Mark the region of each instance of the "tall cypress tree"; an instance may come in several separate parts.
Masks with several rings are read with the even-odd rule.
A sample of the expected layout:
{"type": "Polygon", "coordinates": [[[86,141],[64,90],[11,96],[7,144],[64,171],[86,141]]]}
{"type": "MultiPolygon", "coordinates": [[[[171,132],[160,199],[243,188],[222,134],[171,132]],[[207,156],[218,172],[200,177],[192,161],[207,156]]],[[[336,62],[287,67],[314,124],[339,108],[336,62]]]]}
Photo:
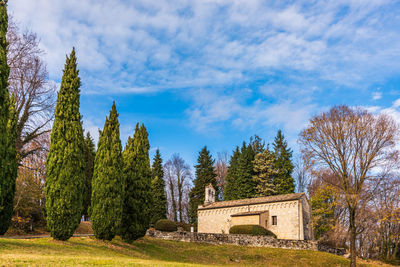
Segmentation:
{"type": "MultiPolygon", "coordinates": [[[[217,190],[216,174],[213,166],[215,162],[206,146],[199,152],[198,160],[198,164],[194,166],[196,170],[196,177],[194,181],[194,186],[191,190],[189,194],[190,199],[189,204],[189,209],[190,223],[197,223],[197,213],[198,205],[203,204],[205,199],[205,187],[211,183],[213,187],[217,190]]],[[[218,193],[216,190],[216,196],[218,193]]]]}
{"type": "Polygon", "coordinates": [[[118,231],[120,224],[120,220],[122,213],[122,207],[124,191],[124,182],[122,170],[123,165],[122,156],[122,147],[120,139],[118,116],[117,110],[114,102],[109,115],[106,119],[103,130],[100,134],[95,160],[94,170],[92,182],[92,192],[90,214],[92,225],[96,238],[106,240],[112,240],[118,231]]]}
{"type": "Polygon", "coordinates": [[[240,156],[241,153],[238,146],[237,146],[231,157],[229,164],[229,166],[226,178],[226,183],[224,191],[224,200],[233,200],[238,199],[238,195],[237,197],[238,192],[237,179],[236,180],[238,173],[238,160],[240,156]]]}
{"type": "Polygon", "coordinates": [[[293,164],[291,160],[292,156],[292,150],[288,146],[283,134],[279,129],[277,135],[275,138],[273,145],[275,160],[275,169],[277,173],[274,179],[274,183],[276,191],[276,194],[281,194],[294,193],[295,187],[294,180],[291,175],[294,168],[293,164]]]}
{"type": "Polygon", "coordinates": [[[93,140],[89,132],[87,132],[87,134],[84,140],[84,148],[85,170],[85,177],[86,179],[84,197],[84,202],[83,206],[84,206],[83,214],[86,220],[89,213],[89,208],[91,203],[92,185],[92,181],[94,168],[95,152],[95,145],[93,140]]]}
{"type": "Polygon", "coordinates": [[[256,184],[256,197],[268,196],[276,194],[275,186],[273,180],[277,172],[274,165],[275,161],[274,154],[267,149],[255,155],[255,158],[253,163],[254,167],[254,174],[253,178],[256,184]]]}
{"type": "Polygon", "coordinates": [[[51,134],[51,142],[46,167],[46,203],[47,225],[53,238],[61,240],[67,240],[72,236],[79,224],[83,208],[83,195],[85,183],[84,140],[79,109],[80,103],[80,80],[76,62],[75,50],[73,49],[69,58],[67,57],[65,65],[60,89],[58,93],[55,117],[51,134]]]}
{"type": "Polygon", "coordinates": [[[6,39],[7,27],[8,29],[7,0],[0,0],[0,235],[3,235],[7,230],[11,222],[11,218],[13,213],[13,203],[15,191],[15,184],[17,173],[16,142],[16,121],[15,102],[9,98],[8,84],[9,72],[9,67],[7,63],[7,49],[8,43],[6,39]]]}
{"type": "Polygon", "coordinates": [[[123,210],[121,228],[121,235],[124,241],[131,242],[140,237],[144,236],[149,226],[150,220],[151,194],[150,196],[151,178],[151,172],[149,156],[149,147],[150,149],[147,130],[143,124],[139,129],[139,124],[137,124],[133,138],[129,137],[127,144],[123,153],[125,185],[125,195],[123,203],[123,210]]]}
{"type": "Polygon", "coordinates": [[[253,162],[255,155],[255,153],[251,144],[248,145],[244,142],[242,146],[240,155],[238,159],[238,165],[236,182],[237,190],[237,199],[251,198],[255,196],[256,192],[255,188],[256,184],[253,178],[254,172],[254,167],[253,162]]]}
{"type": "Polygon", "coordinates": [[[156,223],[159,219],[166,219],[167,209],[167,199],[165,189],[164,173],[162,165],[162,159],[158,148],[153,160],[152,171],[151,194],[152,198],[152,202],[150,220],[152,224],[156,223]]]}

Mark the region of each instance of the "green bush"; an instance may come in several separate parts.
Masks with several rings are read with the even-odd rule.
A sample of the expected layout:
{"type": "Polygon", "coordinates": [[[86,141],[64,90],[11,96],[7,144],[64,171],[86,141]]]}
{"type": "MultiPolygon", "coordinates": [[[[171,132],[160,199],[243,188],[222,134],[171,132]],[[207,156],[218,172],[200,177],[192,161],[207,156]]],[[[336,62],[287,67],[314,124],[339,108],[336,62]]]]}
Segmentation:
{"type": "Polygon", "coordinates": [[[189,232],[190,232],[191,229],[190,229],[192,225],[190,224],[188,224],[184,222],[177,222],[176,225],[177,223],[177,227],[182,227],[184,231],[189,232]]]}
{"type": "Polygon", "coordinates": [[[237,226],[233,226],[229,229],[229,233],[232,234],[244,234],[262,236],[272,236],[276,238],[276,235],[272,232],[268,230],[261,226],[257,225],[235,225],[237,226]]]}
{"type": "Polygon", "coordinates": [[[174,222],[170,220],[165,219],[161,219],[156,222],[155,227],[156,230],[170,232],[177,231],[177,224],[174,222]]]}

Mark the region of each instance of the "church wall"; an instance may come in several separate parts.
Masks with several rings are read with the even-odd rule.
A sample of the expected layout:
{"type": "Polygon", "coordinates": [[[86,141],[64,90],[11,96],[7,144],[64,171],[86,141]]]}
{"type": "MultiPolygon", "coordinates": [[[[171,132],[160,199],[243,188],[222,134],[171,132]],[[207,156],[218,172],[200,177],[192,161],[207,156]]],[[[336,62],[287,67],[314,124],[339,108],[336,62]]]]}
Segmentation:
{"type": "Polygon", "coordinates": [[[259,225],[260,221],[259,215],[251,215],[249,216],[238,216],[232,217],[232,226],[237,225],[250,225],[248,224],[255,225],[259,225]]]}
{"type": "Polygon", "coordinates": [[[242,206],[203,210],[198,210],[198,233],[229,233],[229,229],[232,225],[232,219],[230,215],[242,212],[255,211],[269,211],[268,224],[267,228],[276,234],[279,239],[300,239],[300,233],[304,229],[300,229],[299,220],[299,200],[295,200],[291,201],[279,202],[274,203],[258,204],[242,206]],[[272,225],[272,216],[277,216],[277,225],[272,225]]]}

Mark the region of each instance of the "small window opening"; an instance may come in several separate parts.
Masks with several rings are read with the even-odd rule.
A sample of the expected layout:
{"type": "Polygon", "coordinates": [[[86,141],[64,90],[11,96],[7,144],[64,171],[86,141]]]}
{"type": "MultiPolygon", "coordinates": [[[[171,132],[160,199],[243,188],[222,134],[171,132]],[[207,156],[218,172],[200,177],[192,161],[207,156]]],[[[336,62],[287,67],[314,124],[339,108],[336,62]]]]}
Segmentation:
{"type": "Polygon", "coordinates": [[[272,225],[277,225],[277,216],[272,216],[272,225]]]}

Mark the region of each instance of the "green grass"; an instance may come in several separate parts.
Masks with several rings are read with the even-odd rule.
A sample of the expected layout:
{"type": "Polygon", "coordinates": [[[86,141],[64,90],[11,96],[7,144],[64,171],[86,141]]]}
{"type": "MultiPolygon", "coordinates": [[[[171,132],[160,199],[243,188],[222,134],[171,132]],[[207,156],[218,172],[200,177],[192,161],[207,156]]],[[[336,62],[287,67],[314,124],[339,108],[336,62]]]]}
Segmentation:
{"type": "MultiPolygon", "coordinates": [[[[136,241],[131,245],[123,242],[118,237],[110,242],[103,242],[90,237],[75,237],[66,242],[56,241],[50,238],[32,239],[0,239],[0,266],[69,266],[73,265],[84,266],[104,265],[109,266],[291,266],[349,266],[349,261],[342,257],[322,252],[293,250],[269,248],[242,247],[231,245],[214,245],[160,240],[147,237],[136,241]]],[[[373,266],[375,265],[364,263],[359,266],[373,266]]]]}

